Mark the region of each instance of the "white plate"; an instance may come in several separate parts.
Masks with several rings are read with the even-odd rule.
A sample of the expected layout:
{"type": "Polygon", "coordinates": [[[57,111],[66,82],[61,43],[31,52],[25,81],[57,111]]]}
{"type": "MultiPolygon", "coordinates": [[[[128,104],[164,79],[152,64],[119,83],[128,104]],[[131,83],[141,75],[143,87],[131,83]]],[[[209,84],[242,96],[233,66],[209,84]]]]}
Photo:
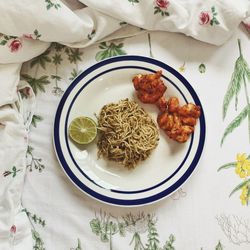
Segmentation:
{"type": "Polygon", "coordinates": [[[68,126],[73,119],[79,116],[86,116],[91,117],[96,121],[95,114],[99,113],[102,107],[106,104],[128,98],[131,100],[135,100],[156,120],[158,110],[154,105],[146,104],[142,104],[136,97],[132,81],[132,77],[139,73],[144,74],[162,70],[166,87],[167,85],[166,97],[173,96],[177,96],[182,104],[191,102],[202,107],[200,100],[194,90],[184,77],[168,65],[156,60],[150,58],[138,56],[119,56],[100,62],[89,68],[79,75],[72,83],[65,92],[60,102],[56,113],[54,125],[54,144],[56,153],[59,161],[66,174],[76,186],[89,195],[103,202],[115,205],[128,206],[136,206],[151,203],[159,200],[169,195],[181,186],[189,177],[197,165],[203,149],[205,137],[205,122],[203,109],[194,133],[186,143],[181,144],[171,140],[161,131],[159,145],[152,153],[149,158],[137,165],[135,169],[129,170],[108,161],[97,158],[97,147],[95,142],[85,146],[78,147],[68,138],[68,126]]]}

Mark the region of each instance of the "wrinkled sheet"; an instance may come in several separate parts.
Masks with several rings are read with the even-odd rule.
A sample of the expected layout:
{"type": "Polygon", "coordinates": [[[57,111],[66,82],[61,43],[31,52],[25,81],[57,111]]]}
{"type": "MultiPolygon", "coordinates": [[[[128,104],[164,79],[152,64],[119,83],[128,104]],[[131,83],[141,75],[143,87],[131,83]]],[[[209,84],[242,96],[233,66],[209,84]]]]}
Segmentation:
{"type": "MultiPolygon", "coordinates": [[[[195,82],[203,82],[203,79],[194,77],[204,71],[204,66],[200,66],[197,73],[197,64],[204,64],[208,70],[205,86],[195,86],[199,94],[205,98],[210,89],[209,82],[216,90],[214,75],[225,85],[216,93],[219,98],[215,108],[219,107],[232,71],[234,59],[238,56],[236,35],[240,36],[246,51],[248,35],[244,33],[244,28],[239,29],[240,22],[244,22],[246,27],[249,28],[249,1],[191,1],[131,1],[80,1],[88,7],[76,1],[62,1],[39,0],[34,4],[32,0],[18,1],[13,0],[6,3],[0,2],[0,80],[0,160],[1,164],[0,227],[0,249],[62,249],[82,245],[82,249],[98,249],[111,247],[111,238],[108,245],[93,234],[94,217],[93,210],[101,217],[100,208],[120,218],[130,212],[126,210],[118,210],[98,203],[84,196],[74,189],[59,169],[51,144],[51,132],[54,113],[60,97],[70,83],[70,79],[97,60],[96,55],[100,51],[99,42],[105,42],[109,46],[108,40],[115,39],[117,45],[122,43],[124,53],[152,56],[161,60],[168,58],[168,63],[182,70],[186,68],[185,75],[195,82]],[[80,53],[77,60],[66,60],[69,56],[63,47],[60,51],[54,42],[73,48],[80,53]],[[51,75],[58,74],[58,64],[53,63],[53,56],[60,52],[64,61],[59,63],[62,77],[51,79],[51,75]],[[49,231],[44,233],[37,229],[37,225],[44,229],[49,220],[49,231]],[[67,209],[62,193],[71,201],[72,205],[67,209]],[[35,63],[33,58],[45,52],[43,59],[35,63]],[[40,121],[41,127],[34,128],[35,120],[40,121]],[[62,230],[61,223],[65,219],[66,229],[62,230]],[[42,213],[47,221],[36,215],[36,213],[42,213]],[[147,42],[151,33],[150,48],[147,42]],[[35,79],[40,79],[40,84],[36,85],[35,79]],[[47,194],[53,189],[56,193],[47,194]],[[224,60],[225,55],[229,56],[228,60],[224,60]],[[218,48],[212,45],[223,45],[218,48]],[[23,76],[20,81],[20,70],[23,76]],[[82,218],[83,224],[79,223],[82,218]]],[[[145,209],[144,213],[150,216],[139,216],[137,220],[146,225],[150,224],[149,217],[154,214],[161,215],[159,220],[163,221],[167,218],[174,218],[182,213],[175,210],[177,205],[174,198],[158,205],[145,209]],[[172,212],[164,214],[166,208],[172,212]]],[[[228,218],[218,217],[219,224],[223,231],[217,230],[219,237],[213,235],[211,243],[205,246],[217,245],[222,236],[235,246],[248,243],[248,238],[231,236],[225,224],[228,218]]],[[[203,190],[203,182],[197,176],[196,182],[191,182],[189,187],[190,201],[184,199],[180,205],[192,207],[192,199],[197,189],[203,190]]],[[[184,250],[186,244],[180,240],[184,235],[179,228],[175,228],[176,233],[169,228],[168,235],[179,235],[179,244],[176,238],[176,246],[184,250]]],[[[243,211],[236,200],[234,206],[226,200],[232,211],[232,215],[243,211]]],[[[213,126],[213,110],[209,102],[204,105],[208,110],[208,116],[211,120],[209,128],[213,126]]],[[[118,238],[113,249],[128,249],[128,244],[120,245],[118,238]]],[[[206,218],[213,217],[223,210],[219,205],[214,214],[206,214],[206,218]]],[[[202,247],[202,241],[195,240],[191,247],[195,248],[202,247]]],[[[200,226],[197,217],[194,221],[198,227],[192,233],[198,235],[200,226]]],[[[222,158],[218,164],[235,159],[231,156],[222,158]]],[[[143,247],[134,236],[135,250],[143,247]]],[[[164,232],[164,222],[158,226],[158,232],[164,232]]],[[[205,159],[213,158],[212,153],[208,150],[205,159]]],[[[171,245],[173,238],[162,238],[171,245]]],[[[214,226],[212,222],[206,232],[206,236],[214,226]]],[[[235,150],[229,148],[230,155],[236,155],[235,150]]],[[[179,191],[179,198],[186,195],[184,191],[179,191]]],[[[243,142],[240,151],[247,150],[243,142]]],[[[132,213],[137,214],[142,210],[134,209],[132,213]]],[[[217,174],[218,183],[224,179],[217,174]]],[[[211,145],[220,143],[211,140],[211,145]]],[[[137,233],[146,233],[149,228],[137,233]]],[[[215,121],[220,121],[219,113],[215,121]]],[[[222,194],[224,198],[229,188],[222,194]]],[[[204,159],[201,166],[206,166],[204,159]]],[[[136,232],[136,227],[129,231],[136,232]]],[[[185,223],[192,223],[189,219],[185,223]]],[[[126,242],[128,238],[121,238],[126,242]]],[[[203,192],[208,194],[209,189],[203,192]]]]}

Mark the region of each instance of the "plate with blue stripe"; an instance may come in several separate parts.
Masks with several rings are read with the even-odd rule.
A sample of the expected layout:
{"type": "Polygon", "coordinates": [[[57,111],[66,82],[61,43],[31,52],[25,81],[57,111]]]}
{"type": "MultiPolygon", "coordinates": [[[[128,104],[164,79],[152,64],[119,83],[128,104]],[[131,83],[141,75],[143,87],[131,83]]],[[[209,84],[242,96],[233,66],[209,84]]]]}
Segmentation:
{"type": "Polygon", "coordinates": [[[82,191],[88,195],[102,202],[118,206],[139,206],[153,203],[165,198],[174,192],[186,182],[197,167],[204,147],[206,130],[204,114],[201,101],[190,83],[179,73],[166,63],[148,57],[128,55],[109,58],[90,67],[77,76],[66,90],[59,103],[54,120],[53,136],[55,152],[62,169],[72,182],[82,191]],[[162,78],[167,88],[166,97],[177,96],[181,104],[193,103],[201,107],[201,115],[198,121],[194,132],[186,143],[178,143],[168,138],[164,132],[159,129],[160,137],[159,144],[146,160],[141,162],[134,169],[127,169],[112,162],[98,157],[98,150],[96,141],[84,146],[77,145],[69,139],[68,130],[70,122],[77,117],[86,116],[96,120],[96,116],[104,105],[126,99],[136,101],[156,122],[158,111],[156,105],[143,104],[137,99],[132,81],[133,77],[138,74],[146,74],[153,73],[162,70],[162,78]]]}

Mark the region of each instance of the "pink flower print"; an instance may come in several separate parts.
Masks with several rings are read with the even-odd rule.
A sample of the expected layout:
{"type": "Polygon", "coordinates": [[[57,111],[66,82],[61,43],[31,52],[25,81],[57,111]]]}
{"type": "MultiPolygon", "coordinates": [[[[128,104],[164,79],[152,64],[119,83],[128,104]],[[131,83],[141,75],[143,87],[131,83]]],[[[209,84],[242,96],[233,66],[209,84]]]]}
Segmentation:
{"type": "Polygon", "coordinates": [[[23,94],[27,97],[29,97],[31,94],[31,89],[28,87],[26,87],[22,89],[23,94]]]}
{"type": "Polygon", "coordinates": [[[210,16],[208,12],[201,12],[199,17],[200,21],[201,26],[202,25],[206,25],[205,24],[209,23],[210,19],[210,16]]]}
{"type": "Polygon", "coordinates": [[[20,40],[19,39],[15,39],[10,43],[9,47],[12,53],[13,52],[17,52],[22,46],[22,44],[20,40]]]}
{"type": "Polygon", "coordinates": [[[166,9],[169,5],[169,1],[167,0],[156,0],[156,5],[161,8],[165,8],[166,9]]]}
{"type": "Polygon", "coordinates": [[[31,96],[32,95],[32,91],[30,87],[25,87],[21,89],[19,89],[17,90],[21,93],[22,99],[23,97],[27,98],[31,96]]]}
{"type": "Polygon", "coordinates": [[[244,23],[245,26],[248,31],[250,31],[250,23],[244,23]]]}
{"type": "Polygon", "coordinates": [[[32,34],[23,34],[23,37],[27,39],[33,39],[32,34]]]}
{"type": "Polygon", "coordinates": [[[13,234],[17,233],[16,232],[16,226],[14,225],[12,225],[10,229],[10,232],[13,234]]]}
{"type": "Polygon", "coordinates": [[[168,16],[170,15],[168,11],[166,11],[169,6],[170,2],[167,0],[155,0],[154,13],[155,14],[159,14],[164,17],[164,16],[168,16]]]}

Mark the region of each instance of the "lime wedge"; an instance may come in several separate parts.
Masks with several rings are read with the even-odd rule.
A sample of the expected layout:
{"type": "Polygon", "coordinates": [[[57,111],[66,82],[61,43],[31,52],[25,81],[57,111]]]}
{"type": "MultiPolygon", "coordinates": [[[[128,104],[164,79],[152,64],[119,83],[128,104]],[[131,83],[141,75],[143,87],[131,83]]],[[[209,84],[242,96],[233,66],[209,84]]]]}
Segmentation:
{"type": "Polygon", "coordinates": [[[97,134],[97,126],[94,120],[88,117],[81,116],[83,117],[78,117],[76,118],[70,123],[69,128],[69,134],[72,140],[80,144],[88,144],[94,140],[97,134]]]}

